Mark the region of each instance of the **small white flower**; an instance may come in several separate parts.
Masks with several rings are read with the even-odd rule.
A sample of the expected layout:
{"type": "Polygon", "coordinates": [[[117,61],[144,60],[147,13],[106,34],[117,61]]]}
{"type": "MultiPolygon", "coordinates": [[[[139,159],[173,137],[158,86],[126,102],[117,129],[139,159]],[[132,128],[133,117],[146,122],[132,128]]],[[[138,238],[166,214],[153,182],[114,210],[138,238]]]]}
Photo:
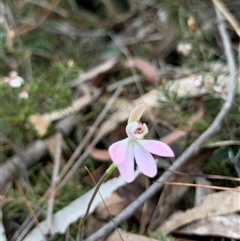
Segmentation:
{"type": "Polygon", "coordinates": [[[183,42],[180,42],[177,46],[177,52],[178,52],[184,56],[186,57],[189,56],[189,55],[192,51],[192,44],[183,42]]]}
{"type": "Polygon", "coordinates": [[[17,75],[19,74],[15,71],[12,71],[10,72],[8,77],[5,77],[3,78],[4,82],[8,83],[12,88],[17,88],[22,87],[20,86],[24,83],[24,79],[21,77],[17,75]]]}

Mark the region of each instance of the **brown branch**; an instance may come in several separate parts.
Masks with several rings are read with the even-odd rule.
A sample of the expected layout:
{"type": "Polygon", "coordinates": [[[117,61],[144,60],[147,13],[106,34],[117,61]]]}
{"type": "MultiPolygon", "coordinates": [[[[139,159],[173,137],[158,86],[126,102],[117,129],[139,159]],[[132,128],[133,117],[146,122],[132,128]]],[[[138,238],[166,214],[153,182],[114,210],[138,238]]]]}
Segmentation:
{"type": "Polygon", "coordinates": [[[19,176],[23,172],[36,163],[41,159],[46,152],[47,151],[47,147],[44,141],[40,140],[36,140],[38,141],[33,142],[27,149],[21,152],[20,156],[14,156],[5,161],[0,167],[0,193],[3,193],[4,188],[8,182],[19,176]]]}
{"type": "Polygon", "coordinates": [[[17,182],[18,181],[13,182],[15,183],[16,188],[18,191],[26,207],[30,214],[30,215],[32,218],[36,226],[39,230],[43,236],[44,237],[45,237],[44,233],[42,229],[38,219],[35,214],[35,213],[30,204],[30,203],[24,193],[21,187],[17,182]]]}
{"type": "MultiPolygon", "coordinates": [[[[37,163],[47,152],[47,147],[46,143],[42,140],[36,140],[31,144],[23,151],[18,155],[13,156],[8,159],[2,164],[0,166],[0,193],[4,193],[4,189],[7,183],[22,175],[26,170],[37,163]]],[[[74,120],[74,115],[71,115],[58,122],[56,125],[56,129],[61,133],[64,133],[64,135],[69,135],[69,134],[72,130],[78,123],[74,120]]]]}
{"type": "MultiPolygon", "coordinates": [[[[113,219],[117,226],[118,225],[128,218],[132,216],[134,212],[138,209],[150,198],[158,191],[164,186],[163,182],[165,182],[171,177],[172,171],[178,171],[187,161],[190,158],[199,151],[200,147],[214,134],[219,130],[222,122],[224,118],[230,110],[234,97],[235,85],[236,69],[229,36],[226,30],[224,20],[220,12],[216,9],[218,24],[218,28],[222,39],[225,52],[227,59],[228,68],[230,73],[229,78],[228,95],[220,111],[213,122],[205,132],[179,157],[171,166],[168,170],[164,172],[162,176],[143,193],[138,199],[133,202],[127,207],[118,215],[113,219]]],[[[95,241],[107,236],[114,228],[113,221],[109,222],[84,241],[95,241]]]]}
{"type": "Polygon", "coordinates": [[[204,185],[202,184],[185,183],[176,182],[164,182],[164,184],[169,185],[182,186],[195,187],[199,187],[209,189],[218,190],[225,191],[229,191],[240,192],[240,189],[232,188],[225,187],[219,186],[204,185]]]}

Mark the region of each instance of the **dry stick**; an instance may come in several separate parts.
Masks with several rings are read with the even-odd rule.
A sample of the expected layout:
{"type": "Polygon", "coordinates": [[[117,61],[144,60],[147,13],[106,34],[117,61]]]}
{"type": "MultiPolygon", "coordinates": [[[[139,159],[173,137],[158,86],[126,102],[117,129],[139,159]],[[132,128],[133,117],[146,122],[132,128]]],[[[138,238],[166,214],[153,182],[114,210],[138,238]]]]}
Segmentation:
{"type": "Polygon", "coordinates": [[[187,176],[198,177],[202,177],[210,179],[221,180],[227,180],[240,182],[240,178],[232,177],[217,175],[201,174],[192,174],[176,171],[171,171],[174,173],[181,175],[187,176]]]}
{"type": "Polygon", "coordinates": [[[39,230],[42,234],[44,238],[45,237],[44,233],[39,222],[39,221],[36,216],[33,209],[32,208],[30,204],[23,191],[21,187],[17,182],[16,180],[15,182],[14,182],[17,189],[22,199],[25,204],[27,209],[29,212],[36,226],[36,228],[37,226],[39,230]]]}
{"type": "Polygon", "coordinates": [[[14,156],[8,159],[1,165],[0,166],[0,174],[1,172],[0,179],[0,193],[4,193],[6,184],[11,180],[12,180],[16,177],[18,177],[22,170],[24,170],[28,168],[39,161],[46,152],[47,151],[47,147],[44,141],[40,140],[37,140],[31,144],[28,148],[21,152],[20,156],[14,156]]]}
{"type": "Polygon", "coordinates": [[[164,182],[164,184],[169,185],[182,186],[195,187],[199,187],[203,188],[216,190],[227,191],[240,192],[240,189],[232,188],[230,188],[218,186],[205,185],[201,184],[186,183],[174,182],[164,182]]]}
{"type": "Polygon", "coordinates": [[[85,151],[78,159],[67,174],[66,172],[69,170],[71,164],[75,161],[76,157],[76,153],[80,153],[83,148],[87,143],[95,132],[96,132],[96,128],[101,122],[106,115],[109,110],[116,99],[119,95],[121,91],[121,90],[120,86],[114,93],[94,123],[92,128],[90,130],[74,153],[72,157],[69,159],[68,164],[67,163],[68,168],[64,168],[60,174],[60,178],[64,176],[62,175],[66,173],[66,175],[63,179],[59,184],[57,189],[59,189],[63,186],[64,186],[67,181],[71,178],[73,174],[79,167],[87,157],[96,144],[100,141],[102,137],[101,133],[97,135],[90,145],[89,145],[85,151]]]}
{"type": "MultiPolygon", "coordinates": [[[[20,226],[16,232],[14,234],[9,241],[22,241],[23,239],[32,227],[34,222],[32,219],[32,216],[29,214],[28,216],[20,226]]],[[[37,216],[38,214],[39,216],[41,212],[39,209],[35,214],[37,216]]]]}
{"type": "Polygon", "coordinates": [[[46,221],[47,225],[46,233],[49,234],[51,234],[51,230],[53,213],[54,202],[56,190],[57,179],[59,171],[60,166],[61,152],[61,139],[59,135],[57,137],[56,151],[55,154],[53,171],[52,176],[52,183],[50,189],[50,195],[48,200],[47,219],[46,221]]]}
{"type": "Polygon", "coordinates": [[[224,16],[228,21],[234,29],[239,37],[240,37],[240,26],[238,22],[237,21],[237,20],[227,8],[224,3],[220,0],[211,0],[213,1],[215,5],[218,9],[224,16]]]}
{"type": "MultiPolygon", "coordinates": [[[[226,115],[229,111],[234,97],[235,83],[236,69],[233,55],[231,47],[231,43],[225,26],[224,20],[222,16],[216,8],[218,23],[218,27],[223,43],[224,48],[227,58],[227,62],[230,74],[229,79],[228,94],[224,104],[213,122],[207,130],[196,140],[194,142],[175,162],[170,166],[169,171],[165,171],[162,176],[158,178],[156,182],[150,186],[148,190],[147,190],[126,208],[118,215],[114,218],[114,222],[118,225],[128,218],[131,217],[134,212],[143,205],[145,201],[152,197],[156,192],[162,188],[167,179],[171,177],[172,171],[176,171],[180,169],[191,156],[197,152],[203,143],[207,140],[215,133],[220,129],[220,125],[226,115]]],[[[96,241],[103,237],[107,236],[114,228],[112,222],[109,222],[101,228],[92,235],[84,241],[96,241]]]]}
{"type": "MultiPolygon", "coordinates": [[[[139,234],[143,235],[145,233],[147,225],[147,212],[149,209],[149,203],[150,202],[146,201],[143,206],[142,211],[141,220],[140,218],[140,223],[139,234]]],[[[147,189],[150,185],[150,179],[146,177],[144,177],[145,181],[145,187],[146,191],[147,189]]]]}
{"type": "MultiPolygon", "coordinates": [[[[83,155],[79,157],[75,164],[70,171],[69,170],[74,163],[80,154],[82,150],[90,140],[94,133],[95,133],[96,129],[103,119],[107,112],[110,108],[114,99],[117,98],[120,93],[120,88],[118,88],[115,92],[112,97],[106,105],[105,107],[94,123],[92,127],[88,132],[87,134],[69,159],[67,163],[62,170],[59,176],[57,181],[59,185],[56,190],[58,190],[68,181],[72,174],[82,163],[89,153],[83,153],[83,155]],[[59,184],[60,180],[66,175],[64,180],[60,183],[59,184]],[[71,175],[67,174],[68,170],[70,173],[71,171],[71,175]]],[[[92,145],[93,146],[102,138],[96,137],[93,142],[92,145]]],[[[50,191],[49,189],[48,192],[50,191]]]]}

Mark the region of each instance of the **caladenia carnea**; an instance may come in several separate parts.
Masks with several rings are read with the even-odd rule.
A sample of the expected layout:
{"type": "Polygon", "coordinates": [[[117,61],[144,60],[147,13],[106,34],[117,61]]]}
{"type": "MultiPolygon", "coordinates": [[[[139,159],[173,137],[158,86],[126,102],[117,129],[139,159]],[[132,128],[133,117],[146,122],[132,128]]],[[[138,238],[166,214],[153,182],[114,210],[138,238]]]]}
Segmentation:
{"type": "Polygon", "coordinates": [[[83,220],[87,217],[91,204],[99,189],[102,183],[106,180],[117,167],[122,176],[126,182],[131,183],[134,179],[134,160],[142,173],[149,177],[154,177],[157,173],[157,165],[152,155],[153,154],[158,155],[164,157],[174,157],[174,154],[171,148],[166,144],[162,142],[154,140],[149,140],[143,139],[148,132],[148,126],[144,123],[140,122],[140,118],[145,110],[145,105],[140,105],[134,108],[130,114],[126,128],[127,138],[120,141],[114,143],[109,147],[108,151],[110,156],[113,163],[111,164],[97,184],[94,192],[92,197],[90,201],[85,215],[83,218],[83,220]]]}
{"type": "Polygon", "coordinates": [[[134,108],[130,114],[126,128],[126,133],[128,137],[111,145],[108,150],[111,158],[113,162],[117,167],[120,173],[127,182],[132,182],[134,179],[134,160],[142,173],[150,177],[154,177],[157,173],[157,165],[152,155],[153,154],[160,156],[167,157],[173,157],[174,154],[171,148],[166,144],[162,142],[154,140],[145,140],[144,138],[147,133],[148,135],[148,126],[144,123],[140,122],[140,119],[145,109],[145,105],[140,105],[134,108]]]}

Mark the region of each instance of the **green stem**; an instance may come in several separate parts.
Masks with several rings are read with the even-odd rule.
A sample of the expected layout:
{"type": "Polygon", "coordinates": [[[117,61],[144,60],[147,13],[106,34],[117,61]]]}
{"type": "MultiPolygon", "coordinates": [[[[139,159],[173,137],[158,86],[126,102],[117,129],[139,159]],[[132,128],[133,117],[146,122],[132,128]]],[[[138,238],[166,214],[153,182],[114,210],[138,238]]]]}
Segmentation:
{"type": "MultiPolygon", "coordinates": [[[[81,225],[83,228],[83,224],[88,215],[89,211],[93,201],[101,186],[108,178],[117,167],[114,163],[112,163],[105,172],[96,185],[95,188],[94,192],[90,200],[85,214],[81,220],[80,229],[81,231],[81,225]]],[[[80,240],[82,240],[81,236],[83,235],[81,233],[80,235],[80,240]]]]}
{"type": "Polygon", "coordinates": [[[99,191],[100,187],[108,178],[117,167],[113,162],[108,168],[100,179],[95,187],[95,188],[94,192],[90,200],[88,205],[87,210],[83,218],[85,219],[86,218],[88,214],[92,203],[98,191],[99,191]]]}

